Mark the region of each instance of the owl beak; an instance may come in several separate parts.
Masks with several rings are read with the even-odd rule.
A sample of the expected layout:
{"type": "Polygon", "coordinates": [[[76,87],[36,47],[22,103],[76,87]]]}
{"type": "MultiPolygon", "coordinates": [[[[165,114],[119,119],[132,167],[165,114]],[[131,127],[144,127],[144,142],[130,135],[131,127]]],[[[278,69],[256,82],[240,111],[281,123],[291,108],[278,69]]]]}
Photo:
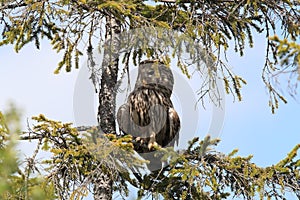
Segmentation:
{"type": "Polygon", "coordinates": [[[143,79],[142,81],[143,85],[146,85],[148,83],[143,79]]]}

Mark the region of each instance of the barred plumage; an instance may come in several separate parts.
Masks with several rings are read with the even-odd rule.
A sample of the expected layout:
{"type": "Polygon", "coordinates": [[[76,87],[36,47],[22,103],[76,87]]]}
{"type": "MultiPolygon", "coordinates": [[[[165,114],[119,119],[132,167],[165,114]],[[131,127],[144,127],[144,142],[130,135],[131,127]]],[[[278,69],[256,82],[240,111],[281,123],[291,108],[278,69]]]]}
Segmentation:
{"type": "Polygon", "coordinates": [[[119,126],[123,133],[132,135],[136,142],[135,145],[135,150],[138,152],[148,152],[152,150],[155,145],[159,145],[163,147],[172,146],[176,143],[178,143],[180,124],[180,120],[178,114],[174,109],[170,98],[172,93],[174,81],[173,75],[170,69],[160,63],[152,61],[144,61],[139,65],[138,75],[134,90],[130,93],[126,104],[122,105],[119,109],[117,117],[119,126]]]}

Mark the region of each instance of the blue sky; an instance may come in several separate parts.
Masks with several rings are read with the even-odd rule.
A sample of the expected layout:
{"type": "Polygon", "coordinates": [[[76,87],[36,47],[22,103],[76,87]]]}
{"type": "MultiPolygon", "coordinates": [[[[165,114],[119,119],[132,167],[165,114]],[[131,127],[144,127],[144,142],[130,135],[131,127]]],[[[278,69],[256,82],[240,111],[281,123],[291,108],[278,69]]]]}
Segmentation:
{"type": "MultiPolygon", "coordinates": [[[[217,149],[225,153],[228,153],[237,147],[240,151],[240,155],[246,156],[250,154],[254,155],[253,161],[261,166],[265,166],[275,164],[281,160],[294,146],[300,142],[300,128],[299,126],[300,104],[288,96],[287,92],[283,89],[289,104],[280,103],[279,111],[272,115],[268,103],[268,95],[261,79],[261,73],[264,62],[265,48],[264,36],[255,36],[256,42],[254,48],[246,50],[244,58],[230,51],[228,57],[230,65],[234,66],[233,71],[247,80],[248,84],[242,89],[242,94],[243,98],[242,102],[233,102],[233,98],[229,95],[226,96],[226,113],[224,125],[221,134],[221,142],[217,149]]],[[[13,101],[24,110],[24,127],[26,124],[26,119],[42,113],[49,118],[66,122],[74,122],[73,103],[74,87],[80,70],[74,70],[70,73],[63,72],[58,75],[54,75],[53,72],[61,58],[61,55],[57,55],[51,48],[47,42],[43,42],[40,50],[36,50],[32,44],[25,46],[17,55],[11,46],[0,47],[0,58],[1,62],[0,71],[0,110],[5,109],[6,104],[9,100],[13,101]]],[[[200,108],[200,120],[199,137],[205,135],[208,130],[209,112],[200,108]]],[[[19,148],[26,153],[31,151],[28,145],[24,145],[19,148]]]]}

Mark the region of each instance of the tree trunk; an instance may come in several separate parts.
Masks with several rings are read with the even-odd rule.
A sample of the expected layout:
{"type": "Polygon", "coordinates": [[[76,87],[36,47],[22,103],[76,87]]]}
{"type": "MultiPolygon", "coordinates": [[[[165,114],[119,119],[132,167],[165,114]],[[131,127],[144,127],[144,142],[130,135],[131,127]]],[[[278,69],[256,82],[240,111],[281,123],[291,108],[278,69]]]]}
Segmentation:
{"type": "Polygon", "coordinates": [[[120,23],[117,19],[110,17],[106,17],[106,32],[105,37],[106,41],[105,46],[103,59],[102,68],[101,84],[99,97],[98,120],[100,127],[104,133],[108,134],[110,133],[115,134],[116,132],[115,120],[116,102],[116,88],[118,71],[119,51],[118,52],[119,44],[120,23]]]}
{"type": "Polygon", "coordinates": [[[104,173],[100,170],[99,169],[93,178],[93,182],[94,188],[93,187],[94,192],[93,197],[94,195],[94,200],[111,200],[112,198],[113,191],[112,188],[112,180],[110,175],[106,173],[104,173]]]}
{"type": "MultiPolygon", "coordinates": [[[[107,16],[106,21],[105,45],[102,66],[101,84],[100,89],[99,95],[98,120],[101,132],[105,133],[116,134],[115,114],[116,108],[116,94],[117,90],[116,88],[118,71],[119,51],[118,52],[119,44],[119,34],[121,30],[119,20],[109,16],[107,16]]],[[[113,183],[111,174],[103,172],[99,170],[95,177],[93,181],[94,187],[94,200],[100,200],[104,199],[107,200],[112,199],[112,192],[113,194],[112,185],[113,183]]]]}

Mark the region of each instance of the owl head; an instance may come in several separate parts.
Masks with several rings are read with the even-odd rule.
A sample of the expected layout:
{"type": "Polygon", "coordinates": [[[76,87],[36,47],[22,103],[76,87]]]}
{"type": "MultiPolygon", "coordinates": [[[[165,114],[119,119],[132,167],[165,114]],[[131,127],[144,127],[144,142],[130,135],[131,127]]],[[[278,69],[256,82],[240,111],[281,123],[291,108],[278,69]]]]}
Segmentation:
{"type": "Polygon", "coordinates": [[[171,91],[173,90],[174,80],[173,74],[170,68],[163,64],[163,63],[156,60],[145,60],[147,61],[143,61],[139,64],[137,80],[135,85],[135,89],[136,89],[143,86],[152,86],[160,88],[164,88],[171,91]]]}

